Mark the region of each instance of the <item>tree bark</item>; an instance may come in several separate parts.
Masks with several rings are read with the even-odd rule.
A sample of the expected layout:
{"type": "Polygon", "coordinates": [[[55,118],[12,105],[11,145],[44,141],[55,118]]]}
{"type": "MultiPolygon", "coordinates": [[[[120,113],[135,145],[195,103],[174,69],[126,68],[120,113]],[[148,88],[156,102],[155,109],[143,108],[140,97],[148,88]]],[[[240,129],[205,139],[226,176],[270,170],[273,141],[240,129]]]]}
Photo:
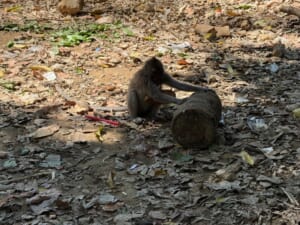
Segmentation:
{"type": "Polygon", "coordinates": [[[180,105],[178,107],[174,114],[172,122],[172,130],[173,136],[177,142],[186,148],[191,147],[202,148],[206,148],[214,142],[216,135],[216,130],[219,121],[221,117],[222,107],[221,100],[214,91],[205,91],[192,94],[187,100],[187,101],[180,105]]]}

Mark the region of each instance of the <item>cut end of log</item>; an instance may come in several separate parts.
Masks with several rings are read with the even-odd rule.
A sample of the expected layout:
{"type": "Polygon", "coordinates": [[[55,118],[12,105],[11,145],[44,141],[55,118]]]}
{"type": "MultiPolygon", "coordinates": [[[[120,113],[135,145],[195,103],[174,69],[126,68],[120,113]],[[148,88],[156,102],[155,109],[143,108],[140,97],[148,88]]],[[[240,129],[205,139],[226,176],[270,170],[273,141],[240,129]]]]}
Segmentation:
{"type": "Polygon", "coordinates": [[[208,147],[215,141],[216,133],[216,128],[221,117],[222,106],[219,98],[214,91],[204,91],[202,92],[198,92],[191,95],[187,101],[183,104],[178,106],[178,109],[175,111],[172,122],[172,130],[173,136],[177,142],[186,148],[190,147],[203,149],[208,147]]]}
{"type": "Polygon", "coordinates": [[[174,136],[178,143],[185,147],[206,148],[214,142],[216,134],[214,119],[212,118],[204,112],[200,110],[190,109],[192,110],[186,110],[176,116],[173,121],[172,131],[174,136]]]}

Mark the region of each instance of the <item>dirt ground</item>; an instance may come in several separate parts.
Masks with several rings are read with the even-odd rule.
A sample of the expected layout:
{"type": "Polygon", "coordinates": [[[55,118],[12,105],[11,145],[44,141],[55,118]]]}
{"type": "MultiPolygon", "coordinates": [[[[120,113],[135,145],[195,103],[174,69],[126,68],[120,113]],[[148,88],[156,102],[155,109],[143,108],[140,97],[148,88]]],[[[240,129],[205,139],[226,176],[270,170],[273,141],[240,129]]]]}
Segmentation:
{"type": "MultiPolygon", "coordinates": [[[[283,4],[300,8],[300,1],[252,1],[248,0],[234,1],[169,1],[165,0],[147,1],[116,1],[110,0],[86,1],[83,10],[76,16],[62,16],[57,10],[55,1],[35,1],[1,0],[0,7],[0,224],[65,225],[85,224],[102,225],[110,224],[127,225],[165,225],[248,224],[271,225],[300,224],[300,122],[299,118],[300,104],[300,20],[297,16],[278,11],[283,4]],[[224,123],[218,127],[217,141],[207,149],[183,148],[173,139],[170,121],[130,120],[127,111],[106,111],[96,110],[99,106],[120,107],[126,106],[126,97],[129,80],[148,58],[156,55],[163,63],[166,70],[180,80],[214,89],[222,100],[224,123]],[[95,121],[95,117],[108,120],[104,122],[95,121]]],[[[182,98],[191,94],[176,90],[177,97],[182,98]]],[[[176,105],[165,106],[165,111],[172,112],[176,105]]]]}

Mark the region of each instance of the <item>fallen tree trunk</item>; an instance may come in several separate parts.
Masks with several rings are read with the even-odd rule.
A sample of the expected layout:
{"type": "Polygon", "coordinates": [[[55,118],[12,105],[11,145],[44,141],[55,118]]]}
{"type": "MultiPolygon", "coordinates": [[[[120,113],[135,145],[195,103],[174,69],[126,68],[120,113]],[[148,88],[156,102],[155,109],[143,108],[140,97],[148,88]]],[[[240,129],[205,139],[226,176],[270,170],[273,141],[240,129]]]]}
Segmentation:
{"type": "Polygon", "coordinates": [[[287,13],[288,14],[294,15],[300,18],[300,8],[298,8],[290,6],[285,5],[285,6],[280,7],[280,11],[283,12],[287,13]]]}
{"type": "Polygon", "coordinates": [[[215,92],[211,91],[204,91],[202,92],[198,92],[193,94],[188,98],[186,102],[178,106],[178,107],[174,114],[172,122],[172,132],[174,137],[176,141],[184,147],[189,147],[206,148],[214,142],[216,135],[216,128],[221,117],[222,107],[220,99],[215,92]]]}

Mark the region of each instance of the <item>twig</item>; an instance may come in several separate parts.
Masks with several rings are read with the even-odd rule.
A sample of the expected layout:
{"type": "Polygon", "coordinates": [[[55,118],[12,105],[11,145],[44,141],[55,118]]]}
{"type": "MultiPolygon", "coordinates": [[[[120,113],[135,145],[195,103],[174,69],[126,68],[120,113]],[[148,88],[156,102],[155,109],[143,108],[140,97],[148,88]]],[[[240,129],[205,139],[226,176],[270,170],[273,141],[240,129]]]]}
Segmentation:
{"type": "Polygon", "coordinates": [[[299,202],[297,200],[292,194],[287,192],[284,188],[281,188],[281,189],[286,195],[290,201],[293,205],[299,206],[299,202]]]}
{"type": "Polygon", "coordinates": [[[8,183],[16,182],[32,178],[43,176],[47,175],[51,175],[52,172],[41,172],[39,173],[30,175],[22,177],[20,177],[8,180],[4,180],[0,181],[0,184],[10,184],[8,183]]]}

